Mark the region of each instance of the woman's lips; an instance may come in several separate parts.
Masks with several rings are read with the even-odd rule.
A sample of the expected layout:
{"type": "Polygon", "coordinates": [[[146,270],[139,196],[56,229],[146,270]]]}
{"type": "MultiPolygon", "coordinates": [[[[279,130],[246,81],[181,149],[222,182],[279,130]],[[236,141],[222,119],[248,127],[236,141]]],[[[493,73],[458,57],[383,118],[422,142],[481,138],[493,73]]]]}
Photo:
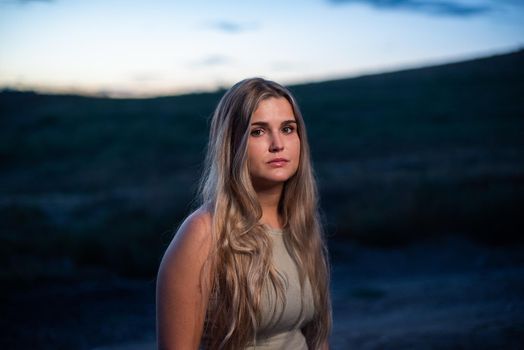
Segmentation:
{"type": "Polygon", "coordinates": [[[268,162],[269,165],[273,167],[281,167],[285,166],[288,162],[288,160],[283,158],[276,158],[268,162]]]}

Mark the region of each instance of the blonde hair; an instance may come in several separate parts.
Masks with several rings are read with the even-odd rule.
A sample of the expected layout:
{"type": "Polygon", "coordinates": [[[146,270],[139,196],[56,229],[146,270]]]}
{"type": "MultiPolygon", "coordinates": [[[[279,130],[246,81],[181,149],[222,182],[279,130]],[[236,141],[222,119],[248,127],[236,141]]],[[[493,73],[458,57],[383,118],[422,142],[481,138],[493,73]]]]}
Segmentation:
{"type": "Polygon", "coordinates": [[[262,216],[262,210],[251,182],[247,165],[247,147],[251,117],[261,101],[271,97],[286,98],[293,110],[297,124],[297,131],[301,142],[299,163],[297,172],[285,182],[278,209],[283,221],[284,242],[298,268],[301,287],[309,278],[314,296],[315,315],[303,330],[309,349],[317,349],[328,338],[331,328],[331,308],[329,290],[329,265],[323,230],[320,220],[318,205],[318,192],[310,158],[310,152],[304,122],[297,104],[290,91],[277,83],[260,78],[250,78],[238,82],[225,93],[212,116],[204,173],[199,186],[199,204],[207,208],[212,214],[212,234],[213,248],[208,260],[211,273],[211,292],[206,317],[204,345],[212,349],[240,349],[256,339],[256,328],[260,321],[260,303],[264,281],[271,280],[279,300],[283,300],[284,289],[283,284],[271,262],[271,243],[265,228],[259,221],[262,216]]]}

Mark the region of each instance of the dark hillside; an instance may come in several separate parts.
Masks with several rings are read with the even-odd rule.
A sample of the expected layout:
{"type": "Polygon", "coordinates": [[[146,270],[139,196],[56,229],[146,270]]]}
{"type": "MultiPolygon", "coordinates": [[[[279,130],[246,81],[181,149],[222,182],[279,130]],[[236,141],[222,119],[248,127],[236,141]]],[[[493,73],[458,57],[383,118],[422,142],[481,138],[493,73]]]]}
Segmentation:
{"type": "MultiPolygon", "coordinates": [[[[524,205],[524,92],[524,51],[439,66],[290,87],[296,94],[307,124],[330,240],[346,238],[379,245],[397,244],[437,235],[467,235],[479,240],[500,243],[522,242],[523,222],[519,211],[524,205]]],[[[69,278],[82,269],[98,268],[132,276],[152,276],[164,248],[182,217],[188,213],[201,169],[208,129],[208,120],[223,92],[145,99],[111,99],[5,91],[0,94],[0,247],[3,277],[16,281],[38,278],[69,278]]]]}
{"type": "Polygon", "coordinates": [[[461,233],[492,242],[522,241],[523,222],[517,210],[524,205],[524,101],[521,97],[524,86],[524,50],[515,53],[444,65],[293,87],[307,119],[314,156],[321,181],[324,207],[338,236],[350,236],[379,243],[394,242],[432,234],[461,233]]]}

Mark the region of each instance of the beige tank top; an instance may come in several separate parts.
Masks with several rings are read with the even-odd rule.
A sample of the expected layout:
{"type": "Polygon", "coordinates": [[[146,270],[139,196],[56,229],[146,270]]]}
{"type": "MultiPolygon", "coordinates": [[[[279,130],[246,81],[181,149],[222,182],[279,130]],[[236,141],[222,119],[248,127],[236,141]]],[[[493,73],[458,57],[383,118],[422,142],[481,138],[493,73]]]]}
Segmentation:
{"type": "Polygon", "coordinates": [[[296,265],[290,256],[283,241],[284,233],[280,230],[270,229],[269,233],[273,243],[273,263],[278,272],[284,276],[284,305],[279,301],[277,302],[275,291],[270,285],[266,285],[263,292],[261,304],[261,322],[256,339],[256,344],[250,344],[245,350],[259,349],[264,350],[286,349],[293,350],[307,350],[308,348],[301,328],[312,319],[315,311],[312,291],[310,283],[306,278],[303,302],[301,304],[301,291],[298,273],[296,265]]]}

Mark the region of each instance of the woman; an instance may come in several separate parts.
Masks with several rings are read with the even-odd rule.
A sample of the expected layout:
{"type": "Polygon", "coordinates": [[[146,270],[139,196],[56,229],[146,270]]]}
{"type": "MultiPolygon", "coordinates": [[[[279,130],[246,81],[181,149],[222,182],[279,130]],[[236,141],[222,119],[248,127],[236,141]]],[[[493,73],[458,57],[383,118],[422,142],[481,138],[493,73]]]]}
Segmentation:
{"type": "Polygon", "coordinates": [[[208,349],[328,349],[328,337],[331,326],[331,313],[327,253],[317,207],[318,198],[304,122],[295,100],[288,89],[274,82],[258,78],[239,81],[224,94],[212,117],[204,175],[199,187],[200,207],[184,220],[164,256],[159,270],[157,284],[157,332],[159,349],[196,349],[200,346],[208,349]]]}

